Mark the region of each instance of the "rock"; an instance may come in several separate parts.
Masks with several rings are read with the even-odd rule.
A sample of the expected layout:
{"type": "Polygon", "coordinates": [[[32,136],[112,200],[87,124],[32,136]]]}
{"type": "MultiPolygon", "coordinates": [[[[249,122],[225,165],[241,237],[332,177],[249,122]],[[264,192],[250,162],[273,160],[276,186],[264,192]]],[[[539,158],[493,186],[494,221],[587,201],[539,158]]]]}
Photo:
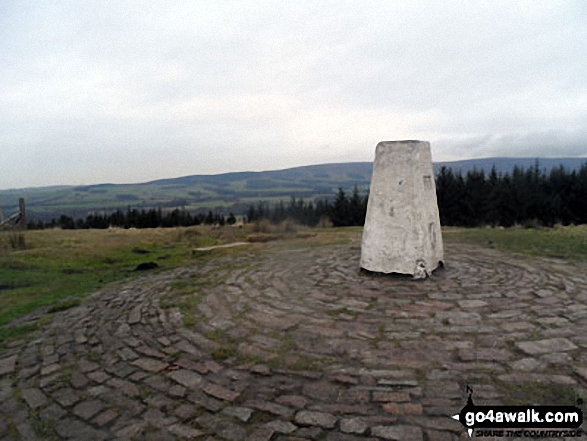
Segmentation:
{"type": "Polygon", "coordinates": [[[202,378],[200,374],[183,369],[184,370],[173,371],[168,374],[169,377],[178,383],[185,387],[189,389],[195,389],[202,382],[202,378]]]}
{"type": "Polygon", "coordinates": [[[235,400],[240,394],[236,392],[230,390],[215,384],[211,383],[206,385],[203,389],[205,393],[215,398],[225,401],[229,401],[231,402],[235,400]]]}
{"type": "Polygon", "coordinates": [[[299,411],[295,416],[295,422],[301,425],[307,425],[316,426],[324,428],[331,429],[336,425],[337,418],[331,414],[321,412],[305,411],[299,411]]]}
{"type": "Polygon", "coordinates": [[[265,426],[277,433],[285,434],[289,434],[293,432],[299,428],[297,426],[289,422],[279,420],[275,420],[265,424],[265,426]]]}
{"type": "Polygon", "coordinates": [[[30,388],[28,389],[24,389],[21,391],[21,395],[25,402],[33,409],[44,406],[47,402],[47,398],[43,392],[38,389],[34,388],[30,388]]]}
{"type": "Polygon", "coordinates": [[[533,341],[517,342],[516,346],[524,352],[531,355],[543,354],[547,353],[556,352],[568,351],[577,349],[577,346],[575,345],[569,340],[565,338],[553,338],[539,341],[533,341]]]}
{"type": "Polygon", "coordinates": [[[443,247],[429,142],[417,141],[390,141],[377,144],[365,224],[362,241],[360,267],[366,270],[381,273],[396,273],[412,275],[416,278],[426,278],[443,260],[443,247]]]}
{"type": "Polygon", "coordinates": [[[378,437],[385,440],[404,441],[404,440],[417,441],[423,441],[423,436],[422,429],[415,426],[375,426],[371,428],[371,435],[378,437]]]}
{"type": "Polygon", "coordinates": [[[250,418],[254,410],[248,408],[242,407],[227,407],[222,410],[222,414],[234,417],[246,423],[250,418]]]}
{"type": "Polygon", "coordinates": [[[340,425],[340,429],[342,432],[356,434],[363,434],[367,430],[368,426],[362,418],[347,418],[341,420],[340,425]]]}
{"type": "Polygon", "coordinates": [[[2,359],[0,359],[0,376],[14,372],[15,368],[15,364],[17,359],[17,355],[13,355],[13,356],[2,359]]]}
{"type": "Polygon", "coordinates": [[[158,360],[147,358],[139,358],[129,363],[149,372],[159,372],[167,367],[167,363],[162,362],[158,360]]]}
{"type": "Polygon", "coordinates": [[[205,433],[186,425],[177,423],[168,427],[167,430],[177,436],[183,439],[189,439],[196,438],[201,436],[205,433]]]}

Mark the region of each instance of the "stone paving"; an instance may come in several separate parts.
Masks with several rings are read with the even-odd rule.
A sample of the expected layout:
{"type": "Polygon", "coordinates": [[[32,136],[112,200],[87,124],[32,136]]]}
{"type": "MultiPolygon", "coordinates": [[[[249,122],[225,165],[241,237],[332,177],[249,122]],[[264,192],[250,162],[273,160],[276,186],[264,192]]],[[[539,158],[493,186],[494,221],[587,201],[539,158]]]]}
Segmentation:
{"type": "MultiPolygon", "coordinates": [[[[441,441],[469,439],[460,424],[448,417],[460,411],[466,400],[465,384],[472,385],[476,404],[507,402],[508,390],[521,391],[516,385],[537,385],[537,391],[563,390],[585,397],[587,379],[587,271],[584,265],[504,254],[488,249],[452,245],[446,246],[447,268],[420,283],[401,277],[380,277],[358,273],[359,242],[357,237],[350,245],[312,247],[255,246],[226,257],[109,286],[91,296],[81,305],[59,313],[33,337],[0,354],[0,439],[151,440],[396,440],[441,441]]],[[[548,394],[537,404],[550,404],[548,394]]]]}

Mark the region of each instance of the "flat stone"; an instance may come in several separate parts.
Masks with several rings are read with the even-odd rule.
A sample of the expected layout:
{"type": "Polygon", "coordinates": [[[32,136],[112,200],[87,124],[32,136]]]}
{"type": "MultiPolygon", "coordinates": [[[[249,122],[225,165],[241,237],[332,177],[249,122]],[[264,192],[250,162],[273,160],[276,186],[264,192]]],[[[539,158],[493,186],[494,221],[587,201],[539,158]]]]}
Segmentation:
{"type": "Polygon", "coordinates": [[[562,352],[551,353],[545,354],[539,358],[546,363],[557,365],[568,365],[573,363],[573,359],[568,353],[562,352]]]}
{"type": "Polygon", "coordinates": [[[345,418],[340,421],[340,429],[342,432],[363,435],[369,426],[363,419],[359,417],[353,418],[345,418]]]}
{"type": "Polygon", "coordinates": [[[294,433],[293,432],[299,428],[290,422],[279,420],[275,420],[265,424],[265,426],[277,433],[286,434],[294,433]]]}
{"type": "Polygon", "coordinates": [[[73,388],[78,389],[84,388],[88,383],[89,382],[86,376],[82,373],[78,371],[75,371],[71,376],[71,384],[73,388]]]}
{"type": "Polygon", "coordinates": [[[202,376],[194,372],[183,369],[175,371],[173,371],[167,374],[168,377],[185,387],[189,389],[198,389],[198,387],[202,382],[202,376]]]}
{"type": "Polygon", "coordinates": [[[112,389],[104,385],[101,385],[92,387],[86,389],[85,394],[86,395],[90,397],[98,397],[108,392],[112,391],[112,389]]]}
{"type": "Polygon", "coordinates": [[[52,364],[45,366],[41,369],[41,375],[44,376],[50,375],[61,370],[61,366],[60,365],[56,363],[57,364],[52,364]]]}
{"type": "Polygon", "coordinates": [[[42,420],[51,420],[56,421],[64,417],[67,413],[62,407],[55,403],[53,403],[38,413],[42,420]]]}
{"type": "Polygon", "coordinates": [[[265,412],[280,416],[287,419],[293,417],[294,412],[291,408],[271,402],[258,400],[249,400],[242,404],[246,407],[252,408],[254,409],[265,412]]]}
{"type": "Polygon", "coordinates": [[[118,413],[111,409],[109,409],[101,413],[94,418],[93,423],[99,426],[103,426],[109,423],[115,419],[118,415],[118,413]]]}
{"type": "Polygon", "coordinates": [[[125,378],[127,377],[136,371],[136,369],[125,362],[119,362],[106,368],[106,372],[120,378],[125,378]]]}
{"type": "Polygon", "coordinates": [[[240,394],[236,392],[230,390],[218,385],[212,383],[208,383],[202,390],[209,395],[222,400],[231,402],[235,400],[240,394]]]}
{"type": "Polygon", "coordinates": [[[161,337],[157,338],[157,341],[164,346],[168,346],[171,345],[171,341],[166,337],[161,337]]]}
{"type": "Polygon", "coordinates": [[[77,420],[70,418],[66,418],[57,422],[54,427],[57,434],[63,438],[88,441],[92,440],[101,441],[108,438],[105,433],[94,429],[89,425],[77,420]]]}
{"type": "Polygon", "coordinates": [[[139,323],[141,318],[141,305],[134,307],[129,314],[128,319],[127,321],[129,325],[133,325],[139,323]]]}
{"type": "Polygon", "coordinates": [[[254,410],[244,407],[227,407],[222,410],[222,414],[223,414],[237,418],[242,421],[246,423],[250,418],[254,410]]]}
{"type": "Polygon", "coordinates": [[[538,359],[532,358],[524,358],[511,363],[510,362],[510,366],[516,371],[534,371],[540,369],[545,364],[538,359]]]}
{"type": "Polygon", "coordinates": [[[167,426],[167,430],[177,436],[184,439],[191,439],[199,437],[205,434],[205,433],[192,427],[183,424],[177,423],[172,425],[168,427],[167,426]]]}
{"type": "Polygon", "coordinates": [[[186,388],[182,386],[178,385],[173,385],[175,386],[170,387],[168,391],[169,395],[181,398],[185,396],[186,392],[186,388]]]}
{"type": "Polygon", "coordinates": [[[395,415],[422,415],[423,411],[422,405],[418,403],[414,404],[415,403],[388,403],[383,406],[383,410],[388,413],[395,415]]]}
{"type": "Polygon", "coordinates": [[[587,368],[577,367],[579,368],[575,368],[575,372],[583,381],[587,382],[587,368]]]}
{"type": "Polygon", "coordinates": [[[569,340],[565,338],[553,338],[539,341],[533,341],[515,342],[516,346],[527,354],[534,355],[543,354],[553,352],[558,352],[569,351],[577,349],[577,346],[575,345],[569,340]]]}
{"type": "Polygon", "coordinates": [[[143,432],[148,428],[148,423],[144,421],[139,421],[127,425],[116,430],[115,431],[116,436],[122,439],[126,440],[137,439],[141,439],[143,432]]]}
{"type": "Polygon", "coordinates": [[[136,352],[131,349],[127,347],[125,347],[118,351],[118,354],[122,360],[133,360],[139,357],[139,356],[136,352]]]}
{"type": "Polygon", "coordinates": [[[81,371],[81,372],[86,373],[94,371],[100,368],[100,365],[94,362],[89,361],[84,359],[81,359],[78,364],[81,371]]]}
{"type": "Polygon", "coordinates": [[[317,426],[324,428],[331,429],[335,427],[337,419],[334,415],[328,413],[309,411],[305,411],[303,410],[298,412],[295,416],[295,422],[301,425],[317,426]]]}
{"type": "Polygon", "coordinates": [[[255,429],[246,439],[246,441],[270,441],[273,436],[274,432],[275,433],[272,429],[267,427],[262,427],[264,428],[255,429]]]}
{"type": "Polygon", "coordinates": [[[271,374],[271,371],[269,367],[265,365],[256,365],[251,368],[251,372],[258,375],[267,376],[271,374]]]}
{"type": "Polygon", "coordinates": [[[73,409],[73,413],[77,416],[85,420],[88,420],[98,413],[104,408],[104,404],[100,401],[94,400],[90,400],[88,401],[84,401],[77,404],[73,409]]]}
{"type": "Polygon", "coordinates": [[[112,377],[111,376],[102,371],[95,371],[87,374],[87,377],[93,381],[94,381],[98,383],[102,383],[110,379],[112,377]]]}
{"type": "Polygon", "coordinates": [[[544,289],[540,289],[535,291],[536,296],[540,297],[541,298],[547,298],[552,296],[553,294],[553,292],[549,290],[544,289]]]}
{"type": "Polygon", "coordinates": [[[163,359],[165,358],[165,354],[148,346],[142,345],[135,347],[135,351],[139,353],[148,357],[163,359]]]}
{"type": "Polygon", "coordinates": [[[143,370],[150,372],[159,372],[163,370],[168,366],[167,363],[162,362],[158,360],[149,358],[139,358],[130,362],[130,364],[138,367],[143,370]]]}
{"type": "Polygon", "coordinates": [[[224,439],[227,439],[233,441],[242,441],[247,436],[247,431],[242,427],[234,424],[216,415],[209,415],[198,418],[196,421],[198,424],[224,439]]]}
{"type": "Polygon", "coordinates": [[[387,440],[400,441],[408,440],[413,441],[423,441],[423,433],[421,427],[411,426],[375,426],[371,428],[371,435],[387,440]]]}
{"type": "Polygon", "coordinates": [[[284,405],[293,407],[297,409],[302,409],[307,405],[307,400],[305,397],[298,395],[284,395],[277,398],[276,402],[284,405]]]}
{"type": "Polygon", "coordinates": [[[52,398],[59,403],[62,407],[68,407],[74,404],[80,400],[80,393],[70,388],[64,388],[56,391],[52,394],[52,398]]]}
{"type": "Polygon", "coordinates": [[[28,406],[34,409],[41,407],[47,404],[47,398],[45,394],[41,390],[34,388],[30,388],[26,389],[21,389],[21,396],[28,406]]]}
{"type": "Polygon", "coordinates": [[[107,383],[107,385],[121,392],[125,395],[129,397],[134,397],[139,396],[140,392],[139,387],[135,384],[129,381],[123,380],[116,378],[111,378],[107,383]]]}
{"type": "Polygon", "coordinates": [[[184,421],[193,419],[193,418],[197,413],[197,411],[196,406],[191,405],[187,404],[182,404],[176,408],[173,412],[177,417],[184,421]]]}
{"type": "Polygon", "coordinates": [[[480,300],[460,300],[459,302],[458,300],[459,307],[465,309],[474,308],[478,308],[487,306],[487,302],[480,300]]]}
{"type": "Polygon", "coordinates": [[[18,355],[14,355],[9,357],[1,359],[0,360],[0,376],[7,374],[13,373],[15,369],[15,365],[17,360],[18,355]]]}
{"type": "Polygon", "coordinates": [[[373,391],[372,395],[373,397],[373,401],[378,402],[410,402],[410,397],[409,393],[405,392],[387,391],[373,391]]]}
{"type": "Polygon", "coordinates": [[[215,413],[219,411],[224,407],[224,403],[219,400],[207,395],[200,391],[197,391],[187,396],[187,399],[192,402],[198,406],[208,410],[211,412],[215,413]]]}

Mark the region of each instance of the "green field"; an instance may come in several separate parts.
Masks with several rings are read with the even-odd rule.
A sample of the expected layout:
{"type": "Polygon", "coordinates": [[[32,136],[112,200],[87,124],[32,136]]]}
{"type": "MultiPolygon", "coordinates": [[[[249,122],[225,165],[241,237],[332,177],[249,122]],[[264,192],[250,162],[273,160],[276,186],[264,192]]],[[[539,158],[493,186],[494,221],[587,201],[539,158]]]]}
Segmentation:
{"type": "Polygon", "coordinates": [[[24,233],[26,249],[22,250],[11,250],[10,237],[16,233],[0,232],[0,344],[7,337],[20,334],[21,328],[6,329],[1,327],[41,307],[48,307],[56,310],[75,305],[85,295],[110,282],[137,276],[141,272],[133,271],[139,263],[154,262],[161,268],[167,269],[188,263],[191,258],[190,250],[196,247],[217,244],[223,240],[206,232],[189,229],[115,230],[78,230],[70,231],[56,229],[43,231],[29,231],[24,233]]]}
{"type": "MultiPolygon", "coordinates": [[[[198,259],[210,259],[230,253],[242,252],[243,248],[230,248],[211,253],[193,253],[194,248],[245,240],[259,236],[259,227],[248,225],[243,229],[228,227],[217,229],[202,226],[185,228],[130,230],[117,229],[99,230],[58,230],[28,231],[24,233],[25,249],[13,249],[9,243],[16,233],[0,232],[0,348],[9,340],[34,329],[39,323],[21,323],[18,319],[34,311],[43,311],[45,321],[51,319],[51,313],[78,304],[84,296],[111,282],[139,276],[142,272],[133,270],[141,263],[154,262],[159,266],[157,272],[193,263],[198,259]]],[[[446,243],[467,243],[512,252],[582,261],[587,261],[587,226],[546,229],[520,229],[481,228],[477,229],[443,228],[443,238],[446,243]]],[[[359,239],[362,227],[307,229],[286,236],[270,225],[265,233],[281,233],[274,237],[292,239],[287,246],[326,246],[330,244],[348,242],[349,238],[359,239]]]]}
{"type": "Polygon", "coordinates": [[[469,229],[461,228],[443,228],[443,236],[444,242],[466,242],[505,251],[517,252],[531,255],[558,258],[579,261],[587,261],[587,225],[577,226],[546,228],[531,228],[527,229],[521,228],[473,228],[469,229]]]}

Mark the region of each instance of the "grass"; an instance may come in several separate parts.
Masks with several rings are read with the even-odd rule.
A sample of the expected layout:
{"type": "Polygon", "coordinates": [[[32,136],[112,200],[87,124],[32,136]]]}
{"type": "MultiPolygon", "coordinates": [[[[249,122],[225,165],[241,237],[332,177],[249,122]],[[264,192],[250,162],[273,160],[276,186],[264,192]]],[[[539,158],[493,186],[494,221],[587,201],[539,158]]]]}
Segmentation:
{"type": "Polygon", "coordinates": [[[493,248],[503,251],[508,251],[540,256],[551,257],[583,262],[587,261],[587,225],[565,227],[525,229],[521,228],[443,228],[443,238],[446,243],[457,242],[470,243],[493,248]]]}
{"type": "Polygon", "coordinates": [[[12,340],[18,339],[29,334],[30,333],[36,331],[39,327],[38,322],[33,324],[28,324],[19,326],[15,326],[7,327],[0,328],[0,348],[2,347],[3,343],[12,340]]]}
{"type": "Polygon", "coordinates": [[[26,250],[15,250],[11,248],[7,232],[0,232],[0,346],[8,339],[18,338],[35,329],[35,325],[5,327],[10,322],[42,307],[48,307],[50,312],[58,312],[78,305],[85,294],[94,291],[107,283],[136,276],[140,273],[133,271],[138,264],[148,261],[156,262],[163,269],[175,268],[193,261],[190,251],[195,247],[215,245],[224,241],[221,234],[205,228],[173,228],[167,229],[124,230],[119,229],[105,230],[62,230],[26,231],[26,250]],[[148,253],[136,253],[137,249],[148,251],[148,253]]]}

